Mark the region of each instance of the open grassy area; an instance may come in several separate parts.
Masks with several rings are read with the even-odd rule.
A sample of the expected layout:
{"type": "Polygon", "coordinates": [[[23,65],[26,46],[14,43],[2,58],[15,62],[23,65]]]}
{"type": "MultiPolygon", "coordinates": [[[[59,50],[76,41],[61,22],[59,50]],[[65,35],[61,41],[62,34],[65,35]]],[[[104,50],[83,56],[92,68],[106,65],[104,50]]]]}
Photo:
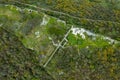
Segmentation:
{"type": "MultiPolygon", "coordinates": [[[[119,37],[120,32],[119,13],[119,8],[115,8],[111,9],[110,6],[106,8],[107,5],[104,1],[104,6],[102,1],[98,7],[97,0],[89,1],[85,3],[86,7],[82,5],[78,7],[82,10],[87,10],[81,12],[82,16],[77,14],[76,9],[73,3],[78,4],[78,3],[70,1],[68,5],[69,0],[57,0],[54,2],[51,0],[46,0],[46,2],[42,0],[41,1],[25,0],[27,1],[22,0],[18,1],[26,4],[17,3],[13,0],[0,0],[0,11],[0,79],[10,80],[14,80],[18,79],[23,80],[76,80],[120,80],[120,41],[119,37]],[[95,14],[100,16],[102,13],[98,14],[94,12],[94,16],[92,16],[91,14],[83,13],[90,10],[91,11],[88,7],[99,9],[101,6],[105,8],[104,15],[100,20],[99,17],[95,17],[95,14]],[[107,8],[110,10],[115,11],[116,18],[114,20],[110,13],[106,11],[107,8]],[[44,65],[49,59],[53,52],[56,52],[45,67],[44,65]],[[66,37],[66,33],[70,30],[69,34],[66,37]],[[68,7],[63,8],[64,4],[68,7]],[[105,18],[110,16],[112,18],[105,18]],[[29,3],[31,5],[25,5],[29,3]],[[49,5],[46,8],[45,5],[49,5]]],[[[74,1],[80,1],[76,0],[74,1]]],[[[79,3],[80,4],[83,2],[79,3]]]]}

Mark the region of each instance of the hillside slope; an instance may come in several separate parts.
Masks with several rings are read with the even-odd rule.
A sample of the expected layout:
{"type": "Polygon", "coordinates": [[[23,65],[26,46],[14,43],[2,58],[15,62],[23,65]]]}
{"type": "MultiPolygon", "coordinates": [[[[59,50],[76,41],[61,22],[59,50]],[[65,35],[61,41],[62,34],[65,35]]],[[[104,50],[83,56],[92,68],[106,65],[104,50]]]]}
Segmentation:
{"type": "MultiPolygon", "coordinates": [[[[26,80],[39,80],[39,78],[42,80],[53,80],[52,75],[55,80],[120,80],[120,44],[119,37],[120,29],[119,16],[117,20],[111,20],[107,21],[105,18],[100,20],[96,19],[92,19],[93,17],[89,19],[84,16],[82,18],[75,15],[62,10],[59,12],[53,11],[53,9],[42,0],[35,1],[31,0],[18,0],[18,2],[11,0],[7,0],[7,2],[1,0],[3,4],[0,4],[0,37],[1,35],[0,42],[0,51],[2,56],[0,62],[4,61],[0,68],[2,72],[1,76],[3,79],[7,79],[11,78],[11,80],[17,79],[26,80]],[[38,4],[44,3],[42,6],[38,4]],[[47,5],[45,9],[44,5],[47,5]],[[7,53],[4,56],[3,53],[7,53]],[[7,66],[9,67],[4,67],[4,65],[7,66]],[[7,73],[6,70],[10,71],[7,73]],[[10,54],[13,53],[14,55],[10,54]]],[[[44,0],[47,1],[52,1],[50,0],[44,0]]],[[[70,1],[68,0],[62,0],[65,1],[70,1]]],[[[119,11],[118,9],[113,9],[119,11]]],[[[80,1],[76,0],[74,1],[80,1]]],[[[87,1],[89,0],[84,0],[87,1]]]]}
{"type": "Polygon", "coordinates": [[[15,35],[0,27],[0,79],[3,80],[37,80],[35,79],[40,80],[54,80],[46,71],[46,70],[39,65],[38,57],[37,56],[34,51],[31,50],[24,47],[23,45],[15,35]]]}

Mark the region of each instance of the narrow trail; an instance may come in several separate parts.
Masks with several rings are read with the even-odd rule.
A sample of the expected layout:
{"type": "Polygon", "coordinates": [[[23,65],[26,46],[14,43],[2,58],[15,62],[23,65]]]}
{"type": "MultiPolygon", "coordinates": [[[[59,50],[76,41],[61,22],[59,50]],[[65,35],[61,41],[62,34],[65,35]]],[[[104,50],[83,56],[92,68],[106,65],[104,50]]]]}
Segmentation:
{"type": "MultiPolygon", "coordinates": [[[[59,14],[61,14],[69,16],[73,18],[80,19],[84,19],[92,21],[98,21],[107,22],[111,22],[116,24],[120,24],[120,22],[109,21],[103,20],[97,20],[85,18],[81,18],[73,16],[69,14],[61,12],[48,9],[42,8],[29,4],[23,3],[16,1],[11,1],[11,3],[4,3],[6,4],[10,5],[9,4],[15,5],[17,4],[22,5],[29,7],[31,7],[35,9],[36,9],[36,11],[45,13],[43,12],[51,12],[59,14]],[[15,3],[16,3],[16,4],[15,4],[15,3]]],[[[116,41],[118,41],[117,39],[116,41]]],[[[53,17],[54,17],[54,16],[53,15],[53,17]]]]}
{"type": "Polygon", "coordinates": [[[60,47],[62,47],[62,44],[65,40],[66,42],[66,39],[70,32],[73,27],[73,25],[67,32],[64,37],[56,48],[51,54],[51,55],[48,59],[43,66],[44,67],[46,67],[48,64],[52,59],[55,54],[60,47]]]}
{"type": "MultiPolygon", "coordinates": [[[[49,10],[51,9],[39,8],[39,7],[28,4],[22,3],[15,1],[16,2],[24,5],[33,7],[44,12],[45,11],[52,12],[65,15],[75,18],[80,19],[84,19],[94,21],[99,21],[110,22],[120,24],[119,22],[110,21],[100,20],[96,20],[84,18],[79,18],[66,13],[61,12],[57,11],[49,10]]],[[[43,70],[44,68],[48,74],[49,75],[53,77],[50,72],[49,73],[46,69],[46,67],[54,57],[55,53],[60,49],[58,48],[61,48],[63,43],[66,39],[68,35],[73,27],[73,25],[67,32],[64,36],[64,37],[54,51],[52,52],[50,56],[47,60],[43,66],[43,70]]],[[[0,24],[1,27],[3,25],[1,24],[0,24]]],[[[55,80],[55,79],[54,78],[54,80],[55,80]]]]}
{"type": "MultiPolygon", "coordinates": [[[[116,24],[120,24],[120,22],[112,21],[102,20],[96,19],[82,18],[70,15],[70,14],[62,12],[56,11],[49,9],[42,8],[29,4],[23,3],[16,1],[12,1],[12,3],[15,3],[26,6],[32,7],[38,10],[40,10],[44,12],[52,12],[58,14],[64,15],[74,18],[79,19],[83,19],[91,21],[98,21],[107,22],[111,22],[116,24]]],[[[14,5],[16,4],[12,4],[14,5]]]]}

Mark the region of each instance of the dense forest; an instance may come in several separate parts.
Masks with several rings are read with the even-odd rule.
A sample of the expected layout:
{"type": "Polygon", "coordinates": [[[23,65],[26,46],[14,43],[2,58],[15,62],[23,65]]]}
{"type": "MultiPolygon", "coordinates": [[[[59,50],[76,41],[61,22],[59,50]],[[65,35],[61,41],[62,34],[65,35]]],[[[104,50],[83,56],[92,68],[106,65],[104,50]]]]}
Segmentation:
{"type": "Polygon", "coordinates": [[[120,80],[120,0],[0,0],[0,80],[120,80]]]}

